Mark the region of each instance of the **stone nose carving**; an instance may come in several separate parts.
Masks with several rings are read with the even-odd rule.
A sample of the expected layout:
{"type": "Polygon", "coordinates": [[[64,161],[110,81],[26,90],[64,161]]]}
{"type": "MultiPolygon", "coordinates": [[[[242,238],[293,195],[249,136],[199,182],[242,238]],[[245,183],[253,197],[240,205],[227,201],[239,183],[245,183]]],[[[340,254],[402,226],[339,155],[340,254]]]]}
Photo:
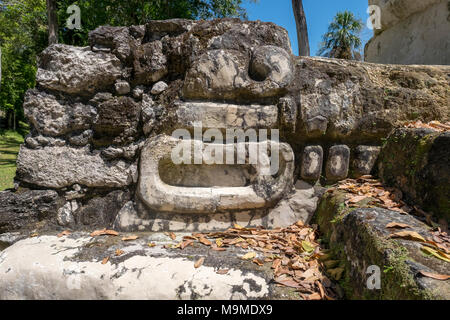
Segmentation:
{"type": "MultiPolygon", "coordinates": [[[[148,141],[141,154],[140,177],[138,188],[138,196],[152,211],[161,212],[208,214],[238,210],[248,210],[264,208],[275,204],[292,185],[292,180],[294,168],[294,153],[289,145],[272,141],[243,143],[221,145],[227,148],[237,149],[244,146],[248,152],[252,147],[270,146],[272,159],[275,153],[279,154],[279,171],[273,175],[268,175],[266,170],[269,165],[269,156],[259,157],[256,165],[208,165],[204,163],[194,168],[188,168],[192,165],[176,166],[171,160],[172,150],[181,143],[187,143],[192,146],[203,142],[193,140],[185,141],[162,135],[148,141]],[[164,169],[165,173],[161,174],[160,169],[164,169]],[[169,170],[175,170],[172,175],[169,170]],[[242,179],[243,175],[246,179],[242,179]]],[[[211,144],[204,144],[203,147],[211,147],[211,144]]]]}
{"type": "Polygon", "coordinates": [[[278,97],[283,94],[285,89],[289,85],[293,78],[293,68],[290,54],[286,52],[283,48],[272,46],[261,46],[254,50],[251,57],[246,53],[233,50],[226,50],[222,49],[209,51],[203,54],[192,66],[187,74],[183,90],[184,98],[190,100],[212,99],[231,100],[254,100],[271,97],[278,97]]]}

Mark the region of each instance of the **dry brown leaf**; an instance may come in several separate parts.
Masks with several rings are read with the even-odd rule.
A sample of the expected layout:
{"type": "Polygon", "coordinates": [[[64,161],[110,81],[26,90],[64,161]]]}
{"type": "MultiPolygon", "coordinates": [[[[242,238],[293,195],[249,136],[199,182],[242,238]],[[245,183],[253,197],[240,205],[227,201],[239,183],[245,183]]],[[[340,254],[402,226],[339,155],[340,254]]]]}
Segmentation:
{"type": "Polygon", "coordinates": [[[276,269],[281,266],[281,261],[282,263],[281,259],[275,259],[272,264],[272,269],[276,269]]]}
{"type": "Polygon", "coordinates": [[[225,249],[227,248],[221,248],[214,246],[213,246],[210,248],[214,251],[222,252],[227,250],[225,249]]]}
{"type": "Polygon", "coordinates": [[[102,261],[101,263],[104,265],[105,264],[109,261],[109,257],[105,257],[102,261]]]}
{"type": "Polygon", "coordinates": [[[432,278],[438,280],[445,280],[443,281],[450,279],[450,275],[444,275],[431,273],[423,271],[419,271],[420,274],[426,277],[432,278]]]}
{"type": "Polygon", "coordinates": [[[126,237],[124,237],[123,236],[122,241],[131,241],[135,240],[139,238],[138,236],[130,236],[126,237]]]}
{"type": "Polygon", "coordinates": [[[397,228],[402,229],[406,228],[410,228],[412,227],[407,224],[400,223],[394,222],[388,224],[387,223],[386,228],[397,228]]]}
{"type": "Polygon", "coordinates": [[[156,243],[148,243],[148,246],[151,248],[156,246],[156,243]]]}
{"type": "Polygon", "coordinates": [[[263,261],[262,261],[259,259],[256,258],[251,261],[259,266],[263,266],[264,265],[263,261]]]}
{"type": "Polygon", "coordinates": [[[199,242],[207,246],[211,246],[212,244],[212,242],[207,239],[203,237],[200,237],[199,240],[199,242]]]}
{"type": "Polygon", "coordinates": [[[310,300],[321,300],[322,298],[320,294],[318,293],[314,293],[312,294],[307,296],[307,299],[310,300]]]}
{"type": "Polygon", "coordinates": [[[120,256],[125,253],[124,252],[124,251],[120,249],[116,249],[115,254],[115,256],[120,256]]]}
{"type": "Polygon", "coordinates": [[[69,235],[72,233],[68,230],[66,230],[62,232],[57,235],[58,238],[69,235]]]}
{"type": "Polygon", "coordinates": [[[192,240],[187,240],[185,241],[181,243],[180,242],[180,247],[182,250],[186,248],[187,246],[192,245],[193,245],[194,241],[192,240]]]}
{"type": "Polygon", "coordinates": [[[120,234],[116,231],[112,230],[108,230],[105,228],[106,229],[97,230],[91,233],[90,236],[92,237],[104,235],[118,236],[120,234]]]}
{"type": "Polygon", "coordinates": [[[241,256],[241,259],[246,260],[250,260],[255,258],[256,257],[256,253],[254,252],[249,252],[243,256],[241,256]]]}
{"type": "Polygon", "coordinates": [[[195,268],[199,268],[203,263],[205,259],[206,258],[202,257],[196,261],[194,265],[195,268]]]}
{"type": "Polygon", "coordinates": [[[426,242],[426,241],[421,235],[414,231],[401,231],[403,232],[398,232],[390,235],[388,238],[399,238],[407,240],[422,242],[426,242]]]}
{"type": "Polygon", "coordinates": [[[286,280],[275,280],[275,282],[279,284],[287,287],[296,288],[300,288],[301,286],[296,281],[288,279],[284,279],[286,280]]]}
{"type": "Polygon", "coordinates": [[[172,232],[171,233],[170,231],[169,236],[172,240],[175,240],[176,239],[176,235],[172,232]]]}
{"type": "Polygon", "coordinates": [[[216,273],[222,275],[228,274],[229,270],[230,269],[219,269],[221,270],[217,270],[216,273]]]}

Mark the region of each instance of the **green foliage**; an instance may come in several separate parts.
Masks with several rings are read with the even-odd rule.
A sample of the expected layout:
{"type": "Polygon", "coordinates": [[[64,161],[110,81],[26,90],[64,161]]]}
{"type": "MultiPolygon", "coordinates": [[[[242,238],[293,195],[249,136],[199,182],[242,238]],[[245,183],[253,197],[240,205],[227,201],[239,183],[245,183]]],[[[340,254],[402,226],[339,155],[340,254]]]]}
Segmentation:
{"type": "Polygon", "coordinates": [[[15,175],[16,169],[16,159],[19,149],[21,143],[23,143],[23,137],[19,133],[11,131],[0,131],[0,191],[13,187],[13,180],[15,175]]]}
{"type": "Polygon", "coordinates": [[[327,57],[352,60],[360,60],[360,53],[356,50],[360,48],[362,43],[360,37],[360,33],[363,27],[363,22],[360,20],[355,18],[354,14],[348,11],[347,11],[337,13],[333,21],[329,26],[328,31],[323,37],[323,41],[319,50],[319,55],[327,57]]]}
{"type": "Polygon", "coordinates": [[[0,108],[9,116],[16,114],[17,120],[23,118],[22,104],[24,94],[28,88],[33,87],[35,83],[36,62],[36,53],[42,50],[46,45],[46,27],[45,0],[26,0],[18,1],[6,0],[0,2],[0,44],[2,51],[2,75],[0,93],[0,108]]]}
{"type": "Polygon", "coordinates": [[[93,30],[99,26],[104,25],[118,26],[143,24],[151,20],[159,20],[175,18],[194,19],[205,19],[231,17],[247,18],[246,12],[241,5],[246,1],[250,1],[254,2],[257,0],[155,0],[151,1],[133,0],[124,1],[120,0],[62,0],[58,2],[58,14],[60,42],[75,45],[86,45],[89,31],[93,30]],[[82,30],[69,30],[65,25],[69,15],[66,11],[68,7],[73,4],[80,6],[82,30]]]}
{"type": "MultiPolygon", "coordinates": [[[[85,46],[88,42],[88,32],[102,25],[120,26],[143,24],[150,20],[154,20],[174,18],[199,19],[206,19],[228,17],[237,17],[246,18],[246,13],[242,6],[243,2],[255,0],[114,0],[58,0],[58,8],[59,42],[72,45],[85,46]],[[79,5],[81,13],[81,30],[71,30],[66,27],[66,21],[70,15],[66,12],[68,7],[73,4],[79,5]]],[[[48,34],[46,0],[0,0],[0,46],[2,51],[1,64],[2,77],[0,91],[0,110],[4,111],[8,117],[16,116],[16,121],[23,119],[22,103],[25,92],[35,86],[36,60],[38,54],[44,50],[48,43],[48,34]]]]}

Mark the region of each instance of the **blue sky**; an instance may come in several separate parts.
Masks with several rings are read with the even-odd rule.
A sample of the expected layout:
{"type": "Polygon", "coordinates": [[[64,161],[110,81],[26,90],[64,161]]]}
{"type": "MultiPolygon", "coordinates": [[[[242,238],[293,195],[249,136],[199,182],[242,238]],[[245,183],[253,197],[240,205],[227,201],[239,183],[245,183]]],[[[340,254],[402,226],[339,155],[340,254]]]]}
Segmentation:
{"type": "MultiPolygon", "coordinates": [[[[309,40],[311,51],[311,55],[316,55],[323,34],[326,33],[329,24],[337,12],[347,10],[351,11],[359,18],[363,20],[365,25],[368,18],[366,11],[368,7],[368,0],[303,0],[303,3],[308,25],[309,40]]],[[[259,0],[258,3],[249,3],[245,5],[250,20],[259,20],[268,22],[272,22],[285,28],[289,33],[291,40],[292,48],[294,53],[298,55],[298,47],[295,22],[292,10],[292,0],[259,0]]],[[[365,26],[361,34],[363,45],[372,37],[372,31],[365,26]]]]}

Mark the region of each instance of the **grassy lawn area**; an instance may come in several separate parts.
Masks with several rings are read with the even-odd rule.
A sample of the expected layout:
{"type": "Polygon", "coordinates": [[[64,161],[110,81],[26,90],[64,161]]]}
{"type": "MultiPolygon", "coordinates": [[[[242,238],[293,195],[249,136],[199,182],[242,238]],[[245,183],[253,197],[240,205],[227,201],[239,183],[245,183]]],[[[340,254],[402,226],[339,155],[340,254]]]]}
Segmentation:
{"type": "Polygon", "coordinates": [[[22,136],[18,132],[10,131],[0,131],[0,191],[13,187],[13,179],[15,175],[16,171],[16,160],[20,145],[24,140],[22,136]]]}

